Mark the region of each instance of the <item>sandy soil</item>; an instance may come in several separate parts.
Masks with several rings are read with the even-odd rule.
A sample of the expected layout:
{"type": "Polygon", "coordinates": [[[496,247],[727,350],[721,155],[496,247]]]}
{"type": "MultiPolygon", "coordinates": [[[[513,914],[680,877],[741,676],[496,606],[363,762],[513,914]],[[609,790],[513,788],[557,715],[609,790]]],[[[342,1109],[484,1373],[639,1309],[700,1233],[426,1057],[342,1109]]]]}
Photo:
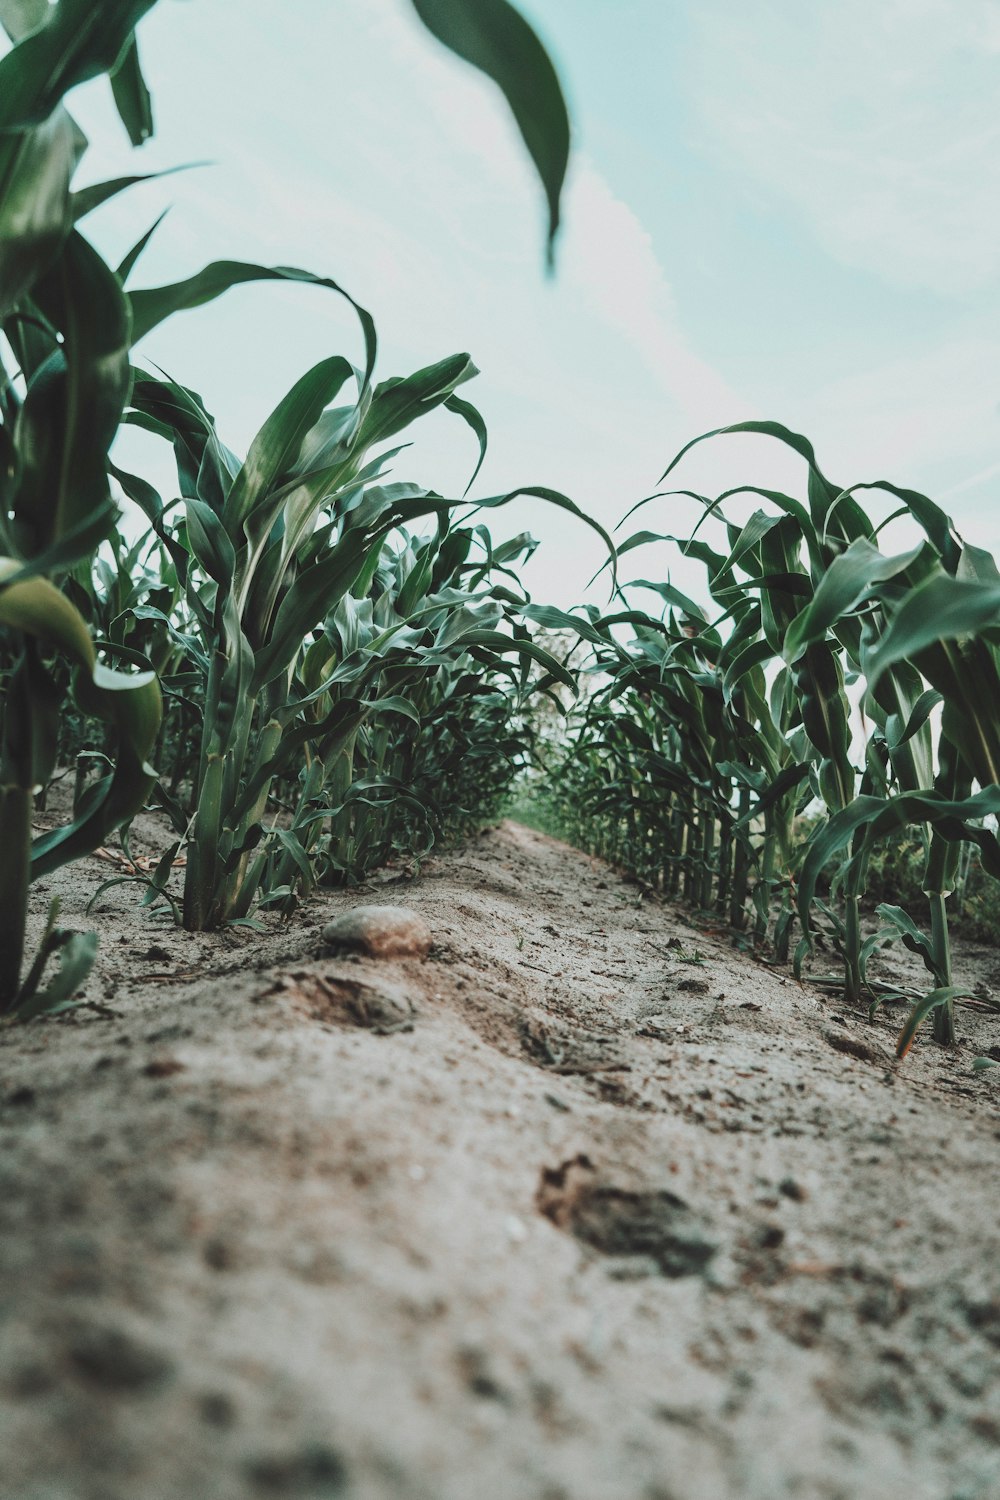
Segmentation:
{"type": "MultiPolygon", "coordinates": [[[[101,898],[101,952],[86,1007],[65,1018],[0,1031],[0,1495],[5,1500],[471,1500],[996,1500],[1000,1495],[1000,1242],[995,1168],[1000,1140],[1000,1070],[971,1073],[971,1058],[1000,1042],[999,1018],[963,1010],[961,1047],[949,1055],[922,1038],[903,1067],[891,1062],[898,1012],[868,1020],[734,950],[729,934],[695,928],[582,854],[508,823],[463,850],[313,904],[286,929],[198,938],[152,922],[128,887],[101,898]],[[436,943],[428,959],[378,963],[323,954],[322,923],[359,901],[411,905],[430,922],[436,943]]],[[[91,860],[58,881],[73,926],[106,866],[91,860]]],[[[1000,954],[959,954],[959,978],[1000,979],[1000,954]]]]}

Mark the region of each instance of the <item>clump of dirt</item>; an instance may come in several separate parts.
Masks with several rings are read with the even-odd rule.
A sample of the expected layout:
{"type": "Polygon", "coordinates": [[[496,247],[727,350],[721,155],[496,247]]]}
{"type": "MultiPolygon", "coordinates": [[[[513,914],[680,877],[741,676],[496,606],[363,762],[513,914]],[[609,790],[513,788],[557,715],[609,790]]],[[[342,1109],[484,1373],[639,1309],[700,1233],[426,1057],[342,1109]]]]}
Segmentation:
{"type": "Polygon", "coordinates": [[[578,1239],[609,1256],[640,1257],[641,1261],[651,1262],[664,1276],[677,1277],[697,1274],[704,1270],[717,1248],[707,1225],[675,1194],[665,1189],[632,1190],[601,1180],[587,1155],[580,1154],[554,1169],[544,1168],[536,1199],[539,1209],[558,1227],[570,1230],[578,1239]]]}
{"type": "MultiPolygon", "coordinates": [[[[842,1001],[736,951],[731,934],[651,901],[595,860],[508,823],[459,850],[312,902],[289,926],[192,936],[150,919],[129,887],[109,889],[90,918],[84,908],[107,868],[94,859],[45,882],[69,925],[100,927],[100,958],[81,1010],[0,1036],[0,1500],[318,1500],[466,1500],[470,1494],[528,1500],[992,1500],[1000,1494],[1000,1233],[991,1184],[1000,1137],[1000,1071],[972,1072],[971,1059],[999,1045],[995,1014],[964,1006],[959,1049],[945,1053],[923,1035],[902,1067],[893,1058],[899,1012],[845,1013],[842,1001]],[[324,944],[323,926],[359,906],[413,909],[434,940],[378,959],[324,944]]],[[[973,990],[996,956],[956,945],[956,982],[973,990]]],[[[140,822],[132,840],[137,856],[162,853],[159,827],[140,822]]]]}

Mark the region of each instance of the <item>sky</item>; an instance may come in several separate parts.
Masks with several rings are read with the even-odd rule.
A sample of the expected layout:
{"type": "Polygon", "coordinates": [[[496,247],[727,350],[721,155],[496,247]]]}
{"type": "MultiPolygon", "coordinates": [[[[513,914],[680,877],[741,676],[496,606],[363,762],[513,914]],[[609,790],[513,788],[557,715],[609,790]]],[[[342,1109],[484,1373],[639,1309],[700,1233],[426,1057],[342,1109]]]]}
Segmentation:
{"type": "MultiPolygon", "coordinates": [[[[544,274],[542,194],[498,90],[435,43],[404,0],[240,0],[161,0],[137,32],[156,117],[156,139],[132,152],[99,80],[69,100],[91,141],[79,182],[209,160],[211,164],[129,191],[81,226],[113,258],[170,208],[133,278],[136,286],[176,279],[224,256],[304,267],[337,280],[376,317],[380,376],[401,375],[459,349],[470,352],[482,374],[461,393],[480,407],[490,429],[489,453],[474,494],[540,484],[563,491],[610,529],[649,493],[680,446],[703,431],[746,419],[772,418],[811,437],[827,475],[842,485],[885,478],[932,494],[970,539],[1000,552],[1000,0],[840,0],[822,7],[781,0],[532,0],[521,7],[551,50],[570,102],[574,147],[555,277],[544,274]]],[[[361,359],[361,336],[347,305],[318,288],[245,287],[154,332],[137,352],[202,394],[227,444],[240,452],[297,376],[332,352],[361,359]]],[[[602,560],[601,543],[581,524],[533,500],[492,514],[497,537],[530,528],[543,543],[524,577],[536,600],[571,607],[602,560]]],[[[764,439],[727,436],[694,450],[670,481],[706,494],[746,482],[803,493],[805,466],[764,439]]],[[[476,460],[474,438],[456,418],[440,412],[418,423],[393,475],[460,495],[476,460]]],[[[666,578],[704,598],[704,575],[666,544],[631,554],[622,577],[666,578]]],[[[699,513],[694,502],[663,496],[627,525],[685,536],[699,513]]],[[[131,446],[119,456],[170,488],[162,453],[131,446]]]]}

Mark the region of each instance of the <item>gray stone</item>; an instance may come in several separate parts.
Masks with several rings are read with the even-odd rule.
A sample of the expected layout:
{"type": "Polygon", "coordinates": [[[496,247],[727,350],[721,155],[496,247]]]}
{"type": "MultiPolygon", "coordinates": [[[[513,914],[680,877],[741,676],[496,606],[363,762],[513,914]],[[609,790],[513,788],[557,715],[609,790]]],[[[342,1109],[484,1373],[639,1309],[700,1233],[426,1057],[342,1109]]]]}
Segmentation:
{"type": "Polygon", "coordinates": [[[402,907],[366,905],[354,908],[326,925],[322,934],[323,943],[335,949],[360,953],[372,958],[383,959],[410,957],[426,957],[434,940],[430,929],[422,917],[413,910],[402,907]]]}

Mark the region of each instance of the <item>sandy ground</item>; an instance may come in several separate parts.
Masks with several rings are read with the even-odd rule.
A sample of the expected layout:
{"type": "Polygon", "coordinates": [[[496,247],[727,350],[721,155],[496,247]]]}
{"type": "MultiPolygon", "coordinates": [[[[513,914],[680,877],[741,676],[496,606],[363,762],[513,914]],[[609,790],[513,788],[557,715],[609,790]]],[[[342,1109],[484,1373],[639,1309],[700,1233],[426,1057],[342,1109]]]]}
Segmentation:
{"type": "MultiPolygon", "coordinates": [[[[508,823],[463,850],[311,905],[286,929],[198,938],[152,922],[129,887],[109,892],[96,917],[103,941],[87,1010],[0,1033],[0,1497],[8,1500],[621,1500],[996,1500],[1000,1495],[1000,1069],[972,1074],[971,1058],[1000,1042],[999,1018],[963,1010],[961,1047],[950,1055],[923,1038],[901,1068],[891,1061],[899,1013],[867,1019],[735,950],[728,933],[697,928],[582,854],[508,823]],[[377,963],[323,954],[322,923],[360,901],[412,906],[429,921],[436,943],[428,959],[377,963]]],[[[83,905],[109,866],[90,860],[61,880],[66,920],[84,926],[83,905]]],[[[981,951],[958,959],[985,983],[1000,981],[1000,955],[981,951]]]]}

